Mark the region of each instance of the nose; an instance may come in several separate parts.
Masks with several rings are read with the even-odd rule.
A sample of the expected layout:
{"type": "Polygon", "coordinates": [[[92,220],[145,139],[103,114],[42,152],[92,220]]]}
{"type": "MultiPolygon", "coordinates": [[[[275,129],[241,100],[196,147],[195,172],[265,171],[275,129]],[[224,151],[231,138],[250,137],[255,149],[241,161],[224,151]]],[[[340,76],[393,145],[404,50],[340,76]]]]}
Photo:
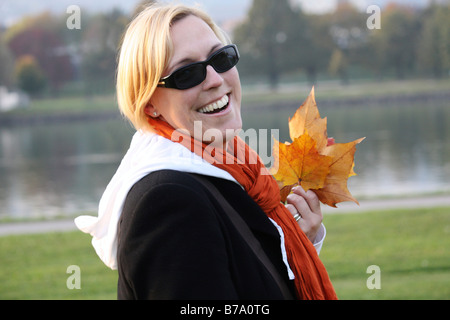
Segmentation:
{"type": "Polygon", "coordinates": [[[203,84],[203,88],[206,90],[212,88],[219,87],[223,84],[224,80],[222,76],[222,75],[215,71],[213,67],[210,65],[208,65],[206,71],[207,69],[207,74],[205,80],[203,84]]]}

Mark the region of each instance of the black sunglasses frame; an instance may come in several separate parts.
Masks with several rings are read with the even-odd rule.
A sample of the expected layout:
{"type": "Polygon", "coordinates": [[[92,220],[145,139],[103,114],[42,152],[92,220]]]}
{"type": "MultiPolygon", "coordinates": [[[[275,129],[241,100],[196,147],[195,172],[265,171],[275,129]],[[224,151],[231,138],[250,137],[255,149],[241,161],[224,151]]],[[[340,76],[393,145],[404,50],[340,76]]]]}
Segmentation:
{"type": "Polygon", "coordinates": [[[157,87],[170,88],[182,90],[188,89],[196,86],[203,82],[206,78],[207,73],[206,68],[209,64],[213,67],[216,72],[221,73],[225,72],[233,68],[238,62],[240,58],[239,52],[235,44],[231,44],[221,48],[213,53],[208,59],[204,61],[196,62],[186,65],[177,69],[169,75],[160,79],[157,87]],[[178,83],[176,76],[182,72],[199,65],[203,66],[202,70],[201,68],[202,75],[199,79],[186,84],[178,83]],[[214,60],[217,56],[230,48],[234,49],[235,57],[235,61],[231,65],[221,69],[220,66],[215,65],[215,61],[214,60]]]}

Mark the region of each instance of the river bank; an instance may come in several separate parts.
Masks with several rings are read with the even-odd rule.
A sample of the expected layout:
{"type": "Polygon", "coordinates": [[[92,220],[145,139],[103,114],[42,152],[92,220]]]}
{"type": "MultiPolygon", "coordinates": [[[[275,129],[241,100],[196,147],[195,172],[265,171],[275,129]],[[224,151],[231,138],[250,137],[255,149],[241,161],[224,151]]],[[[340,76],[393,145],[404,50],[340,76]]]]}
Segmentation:
{"type": "MultiPolygon", "coordinates": [[[[440,102],[450,100],[450,79],[438,80],[420,79],[415,80],[372,82],[368,81],[343,86],[335,82],[322,82],[315,86],[316,99],[320,108],[351,106],[359,107],[362,105],[367,107],[381,105],[401,103],[415,103],[435,101],[440,102]]],[[[115,96],[111,94],[106,96],[82,97],[71,97],[33,100],[29,108],[0,113],[0,126],[36,125],[46,123],[55,123],[75,121],[93,121],[120,117],[115,96]]],[[[292,84],[284,84],[276,91],[271,90],[264,86],[243,86],[243,99],[242,104],[247,111],[256,110],[260,111],[278,109],[283,110],[296,110],[310,92],[311,86],[304,83],[294,83],[292,84]]]]}

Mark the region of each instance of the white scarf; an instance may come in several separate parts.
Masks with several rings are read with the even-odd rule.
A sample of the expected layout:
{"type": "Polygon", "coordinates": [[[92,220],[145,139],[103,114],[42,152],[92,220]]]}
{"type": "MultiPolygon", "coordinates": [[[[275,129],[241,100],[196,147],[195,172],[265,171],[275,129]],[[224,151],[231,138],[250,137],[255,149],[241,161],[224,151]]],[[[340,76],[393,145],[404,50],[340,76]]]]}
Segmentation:
{"type": "Polygon", "coordinates": [[[168,169],[211,176],[228,180],[238,183],[229,173],[210,164],[180,144],[169,140],[153,133],[145,133],[138,131],[134,135],[129,148],[119,167],[103,194],[99,204],[98,217],[88,216],[80,216],[75,219],[76,226],[82,231],[93,236],[92,244],[101,260],[112,269],[117,269],[117,232],[118,224],[127,195],[133,185],[151,172],[168,169]]]}

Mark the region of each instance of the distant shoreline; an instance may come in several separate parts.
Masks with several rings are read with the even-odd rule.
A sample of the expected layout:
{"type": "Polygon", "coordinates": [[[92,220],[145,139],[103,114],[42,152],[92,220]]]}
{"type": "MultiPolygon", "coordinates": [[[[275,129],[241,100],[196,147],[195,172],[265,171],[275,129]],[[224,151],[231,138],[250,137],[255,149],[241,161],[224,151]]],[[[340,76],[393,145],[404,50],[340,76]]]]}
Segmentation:
{"type": "Polygon", "coordinates": [[[53,123],[62,123],[82,121],[107,120],[110,119],[118,119],[121,117],[118,110],[112,111],[85,111],[66,113],[59,111],[60,112],[41,114],[42,115],[36,114],[27,115],[25,114],[5,114],[7,115],[0,114],[0,126],[12,126],[31,125],[35,125],[53,123]]]}
{"type": "MultiPolygon", "coordinates": [[[[366,105],[383,105],[391,103],[416,103],[434,101],[450,101],[450,88],[448,91],[444,91],[424,93],[424,92],[413,94],[399,94],[380,96],[379,95],[373,96],[342,97],[330,98],[321,98],[316,96],[316,101],[320,109],[332,107],[346,107],[366,105]]],[[[270,102],[258,104],[247,104],[246,109],[253,109],[264,110],[276,108],[282,110],[295,110],[300,106],[301,102],[297,101],[290,101],[286,100],[278,103],[276,102],[270,102]]]]}
{"type": "MultiPolygon", "coordinates": [[[[121,115],[117,109],[113,110],[65,112],[59,110],[52,113],[48,112],[41,114],[32,113],[32,114],[9,112],[11,113],[0,113],[0,126],[10,126],[35,125],[53,123],[63,123],[81,121],[89,121],[115,119],[120,119],[121,115]]],[[[325,98],[316,98],[321,108],[350,106],[373,105],[383,105],[391,103],[416,103],[434,101],[450,101],[450,89],[446,91],[413,93],[405,94],[391,94],[382,96],[378,95],[374,96],[368,96],[325,98]]],[[[262,111],[276,108],[280,110],[295,110],[300,106],[300,101],[283,100],[278,102],[272,101],[259,103],[244,101],[246,110],[255,110],[262,111]]]]}

